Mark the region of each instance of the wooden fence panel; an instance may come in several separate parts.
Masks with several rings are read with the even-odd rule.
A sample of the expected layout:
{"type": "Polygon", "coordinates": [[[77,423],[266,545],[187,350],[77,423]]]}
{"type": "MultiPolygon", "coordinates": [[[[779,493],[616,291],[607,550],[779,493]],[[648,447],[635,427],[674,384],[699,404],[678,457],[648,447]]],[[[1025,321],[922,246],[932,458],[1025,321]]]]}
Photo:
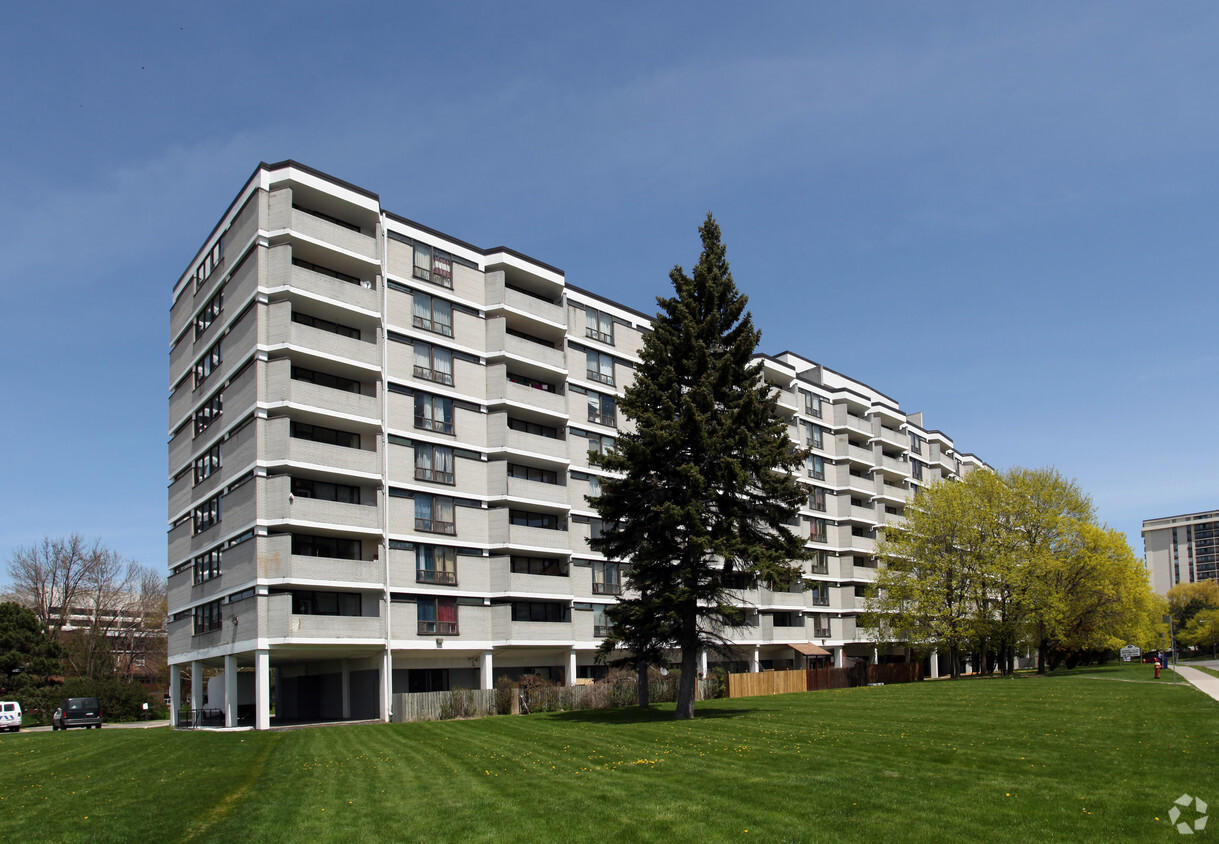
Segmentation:
{"type": "Polygon", "coordinates": [[[428,720],[439,720],[460,717],[480,717],[496,713],[495,690],[456,690],[431,692],[392,695],[392,719],[394,723],[428,720]]]}
{"type": "Polygon", "coordinates": [[[918,681],[922,679],[921,663],[903,663],[880,665],[865,665],[861,663],[851,668],[819,668],[800,670],[728,674],[728,697],[733,698],[852,687],[870,684],[888,684],[918,681]]]}

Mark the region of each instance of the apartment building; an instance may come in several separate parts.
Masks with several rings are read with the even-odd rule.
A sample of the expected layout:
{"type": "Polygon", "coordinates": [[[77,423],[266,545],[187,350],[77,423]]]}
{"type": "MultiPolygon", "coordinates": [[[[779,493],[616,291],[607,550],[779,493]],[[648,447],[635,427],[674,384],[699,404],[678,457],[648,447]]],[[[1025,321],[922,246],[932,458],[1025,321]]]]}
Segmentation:
{"type": "MultiPolygon", "coordinates": [[[[651,316],[567,283],[562,271],[507,248],[481,249],[382,209],[377,195],[292,161],[258,166],[174,287],[171,320],[169,427],[169,659],[175,712],[181,695],[181,670],[221,669],[226,723],[249,716],[259,729],[281,719],[388,719],[392,693],[492,686],[497,677],[537,673],[566,684],[599,674],[595,651],[606,632],[605,609],[621,595],[625,564],[588,549],[602,525],[585,497],[596,494],[605,473],[590,464],[589,452],[611,448],[624,425],[616,401],[632,378],[651,316]]],[[[735,670],[794,667],[813,659],[884,658],[856,627],[862,593],[874,575],[877,532],[898,519],[916,487],[984,465],[886,395],[792,351],[760,358],[796,441],[812,451],[800,474],[809,498],[798,520],[813,552],[801,582],[783,590],[742,578],[738,594],[751,623],[735,635],[738,654],[724,665],[735,670]]],[[[204,683],[191,682],[191,708],[201,709],[204,683]]]]}
{"type": "Polygon", "coordinates": [[[1144,543],[1145,561],[1151,575],[1153,590],[1165,595],[1171,587],[1181,583],[1192,583],[1210,579],[1219,579],[1219,510],[1145,520],[1141,531],[1144,543]]]}

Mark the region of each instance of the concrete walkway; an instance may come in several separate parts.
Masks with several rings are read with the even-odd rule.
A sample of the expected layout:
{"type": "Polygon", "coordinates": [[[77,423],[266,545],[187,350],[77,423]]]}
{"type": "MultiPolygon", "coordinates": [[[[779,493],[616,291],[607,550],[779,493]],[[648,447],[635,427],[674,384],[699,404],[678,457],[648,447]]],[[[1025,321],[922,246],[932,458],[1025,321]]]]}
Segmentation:
{"type": "Polygon", "coordinates": [[[1178,665],[1175,669],[1180,676],[1195,687],[1219,702],[1219,678],[1192,667],[1178,665]]]}

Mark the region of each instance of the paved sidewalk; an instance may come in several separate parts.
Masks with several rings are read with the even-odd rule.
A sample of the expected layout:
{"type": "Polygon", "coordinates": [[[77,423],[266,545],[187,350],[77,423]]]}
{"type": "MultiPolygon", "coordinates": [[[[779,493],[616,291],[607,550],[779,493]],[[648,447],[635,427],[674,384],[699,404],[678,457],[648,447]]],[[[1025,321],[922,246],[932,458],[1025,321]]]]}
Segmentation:
{"type": "Polygon", "coordinates": [[[1179,665],[1175,669],[1181,677],[1215,700],[1219,702],[1219,678],[1195,668],[1179,665]]]}

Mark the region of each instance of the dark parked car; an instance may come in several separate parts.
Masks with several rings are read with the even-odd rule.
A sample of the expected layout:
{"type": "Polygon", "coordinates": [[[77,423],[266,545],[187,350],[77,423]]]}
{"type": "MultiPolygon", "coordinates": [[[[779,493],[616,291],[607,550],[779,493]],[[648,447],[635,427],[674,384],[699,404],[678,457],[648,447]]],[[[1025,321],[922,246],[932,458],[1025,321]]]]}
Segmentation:
{"type": "Polygon", "coordinates": [[[93,697],[65,699],[53,713],[52,722],[53,730],[62,730],[71,727],[89,727],[100,728],[102,724],[102,714],[98,699],[93,697]]]}

